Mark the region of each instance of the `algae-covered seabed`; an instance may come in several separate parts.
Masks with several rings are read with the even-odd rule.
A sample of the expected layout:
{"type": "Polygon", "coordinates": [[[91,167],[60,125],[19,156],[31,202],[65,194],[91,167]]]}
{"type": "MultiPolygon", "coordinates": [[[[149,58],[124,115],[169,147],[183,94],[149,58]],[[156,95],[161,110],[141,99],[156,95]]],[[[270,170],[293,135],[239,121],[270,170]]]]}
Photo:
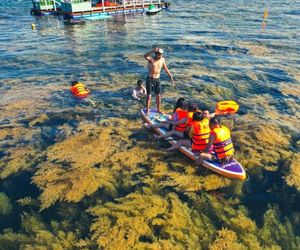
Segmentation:
{"type": "Polygon", "coordinates": [[[192,2],[197,7],[192,9],[176,0],[172,12],[165,12],[153,17],[139,15],[122,17],[75,26],[67,26],[56,17],[37,18],[29,16],[30,3],[19,2],[21,8],[8,8],[12,1],[8,0],[0,4],[0,24],[0,208],[0,249],[217,249],[300,249],[300,161],[299,110],[300,106],[299,35],[299,14],[292,5],[285,1],[272,1],[266,4],[259,1],[216,1],[192,2]],[[143,105],[130,99],[130,90],[138,78],[145,76],[146,64],[142,56],[156,42],[166,50],[167,62],[177,82],[177,89],[171,87],[165,74],[163,76],[163,107],[169,112],[176,98],[184,96],[212,110],[217,100],[235,99],[241,107],[237,115],[222,120],[231,128],[237,157],[250,177],[244,182],[227,179],[202,168],[195,167],[194,163],[179,153],[167,154],[159,151],[168,144],[153,142],[151,133],[143,128],[139,111],[143,105]],[[95,108],[83,101],[77,101],[69,94],[69,82],[76,78],[88,85],[97,104],[95,108]],[[269,8],[268,26],[261,28],[261,21],[264,8],[269,8]],[[36,23],[36,30],[31,30],[30,23],[36,23]]]}

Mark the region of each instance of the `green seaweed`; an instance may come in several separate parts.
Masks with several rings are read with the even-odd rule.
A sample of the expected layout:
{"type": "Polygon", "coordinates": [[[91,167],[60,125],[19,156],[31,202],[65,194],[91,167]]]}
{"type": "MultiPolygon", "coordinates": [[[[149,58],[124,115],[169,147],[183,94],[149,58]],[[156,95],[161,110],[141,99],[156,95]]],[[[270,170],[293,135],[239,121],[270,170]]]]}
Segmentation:
{"type": "Polygon", "coordinates": [[[10,229],[5,229],[3,233],[0,236],[0,249],[24,249],[28,250],[32,249],[36,250],[45,249],[71,250],[72,249],[91,249],[92,242],[88,242],[78,238],[78,233],[74,232],[68,231],[62,226],[62,223],[55,222],[51,222],[50,226],[46,226],[41,220],[40,216],[34,214],[32,215],[25,213],[21,215],[21,228],[20,233],[15,233],[10,229]]]}
{"type": "Polygon", "coordinates": [[[115,249],[119,247],[123,249],[131,249],[129,248],[139,249],[139,246],[143,246],[143,249],[154,249],[159,246],[161,249],[166,244],[162,242],[169,241],[169,247],[173,246],[177,249],[183,249],[185,246],[192,249],[197,248],[200,242],[200,238],[195,236],[198,235],[205,234],[205,230],[198,227],[197,224],[200,219],[188,208],[187,204],[182,203],[179,199],[177,195],[169,193],[166,197],[151,194],[151,189],[145,189],[143,193],[132,193],[123,198],[115,200],[118,203],[105,203],[104,206],[98,206],[88,209],[96,218],[94,223],[90,226],[93,233],[92,239],[96,240],[99,247],[107,249],[115,249]],[[189,235],[196,235],[191,238],[189,235]]]}
{"type": "Polygon", "coordinates": [[[300,154],[298,153],[299,154],[295,154],[292,159],[290,164],[289,171],[288,175],[285,178],[286,181],[289,186],[293,186],[294,187],[299,191],[300,191],[300,172],[299,168],[300,164],[300,154]]]}
{"type": "MultiPolygon", "coordinates": [[[[178,84],[176,91],[172,87],[164,85],[163,108],[171,113],[174,100],[182,96],[192,99],[213,111],[216,100],[237,99],[241,109],[237,116],[222,118],[223,123],[230,127],[236,151],[236,157],[243,165],[249,176],[248,180],[241,182],[222,177],[204,168],[195,166],[194,162],[177,152],[169,154],[160,151],[161,147],[167,147],[169,143],[158,143],[152,139],[152,133],[142,128],[142,120],[137,113],[143,105],[127,100],[127,95],[140,76],[115,73],[105,76],[97,72],[93,76],[85,75],[83,80],[101,96],[94,109],[82,102],[76,103],[61,95],[70,92],[65,83],[43,85],[43,89],[32,86],[32,94],[23,93],[22,82],[14,79],[7,80],[11,87],[4,95],[20,97],[10,101],[6,98],[0,118],[9,120],[8,124],[1,125],[0,136],[0,179],[0,214],[1,220],[0,249],[162,249],[296,249],[300,247],[299,233],[300,215],[298,207],[299,193],[299,129],[296,125],[299,120],[299,86],[289,83],[280,83],[277,89],[283,96],[281,100],[261,91],[266,87],[271,91],[273,86],[265,86],[259,82],[265,76],[260,72],[246,69],[253,66],[246,63],[241,66],[245,71],[243,77],[237,78],[240,72],[226,71],[226,67],[240,64],[240,59],[234,57],[234,51],[228,51],[231,57],[216,60],[216,64],[224,66],[224,70],[218,71],[198,64],[193,64],[177,73],[176,79],[178,84]],[[15,185],[22,178],[25,171],[32,181],[15,185]],[[116,93],[119,97],[105,96],[106,91],[116,93]],[[221,84],[207,83],[205,78],[211,79],[221,84]],[[37,96],[33,102],[32,95],[37,96]]],[[[273,52],[263,45],[238,42],[239,46],[247,48],[252,57],[269,57],[273,52]]],[[[65,76],[57,75],[52,78],[27,78],[28,83],[59,82],[65,76]]],[[[142,65],[144,59],[139,56],[127,55],[127,62],[142,65]]],[[[299,79],[297,70],[286,69],[295,80],[299,79]]],[[[187,59],[178,58],[178,63],[184,63],[187,59]]]]}
{"type": "Polygon", "coordinates": [[[12,209],[12,205],[10,201],[10,200],[5,193],[0,192],[0,216],[8,215],[11,211],[12,209]]]}

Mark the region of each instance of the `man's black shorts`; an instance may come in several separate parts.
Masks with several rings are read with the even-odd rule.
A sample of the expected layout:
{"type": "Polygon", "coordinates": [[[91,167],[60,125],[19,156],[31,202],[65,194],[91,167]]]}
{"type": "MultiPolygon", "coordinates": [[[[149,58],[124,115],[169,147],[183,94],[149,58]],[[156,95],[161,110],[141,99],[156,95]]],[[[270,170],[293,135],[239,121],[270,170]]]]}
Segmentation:
{"type": "Polygon", "coordinates": [[[148,76],[147,75],[146,84],[147,95],[151,95],[152,91],[155,95],[159,95],[161,90],[160,83],[160,79],[158,78],[152,78],[148,76]]]}

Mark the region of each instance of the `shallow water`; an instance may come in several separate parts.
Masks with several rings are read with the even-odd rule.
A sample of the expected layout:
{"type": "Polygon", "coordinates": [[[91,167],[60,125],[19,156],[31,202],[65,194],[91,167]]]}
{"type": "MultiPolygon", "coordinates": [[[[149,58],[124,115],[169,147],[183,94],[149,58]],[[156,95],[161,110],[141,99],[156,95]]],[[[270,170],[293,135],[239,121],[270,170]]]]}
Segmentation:
{"type": "MultiPolygon", "coordinates": [[[[299,217],[299,167],[300,120],[299,13],[300,4],[295,1],[189,1],[189,5],[182,1],[172,1],[172,9],[154,16],[136,15],[116,16],[112,19],[91,21],[78,25],[66,25],[61,17],[50,16],[38,17],[30,15],[31,1],[0,1],[0,139],[0,192],[8,197],[13,208],[2,208],[0,203],[0,211],[11,211],[0,215],[1,229],[13,227],[17,232],[24,233],[24,211],[35,217],[40,208],[44,208],[40,220],[47,224],[52,220],[67,220],[68,216],[61,214],[64,208],[76,211],[68,223],[74,223],[75,214],[83,215],[88,208],[94,219],[105,215],[90,208],[96,205],[118,210],[116,198],[125,198],[120,203],[130,207],[131,203],[126,198],[132,193],[141,195],[141,200],[147,203],[151,193],[165,198],[158,202],[170,202],[176,209],[186,209],[185,220],[194,209],[198,216],[210,217],[211,226],[207,235],[207,244],[201,242],[201,249],[220,244],[217,239],[229,240],[236,237],[231,233],[223,235],[222,227],[239,234],[238,241],[251,249],[256,246],[246,242],[247,235],[240,236],[240,229],[231,217],[236,209],[236,215],[246,217],[258,225],[249,234],[256,235],[259,246],[293,248],[299,244],[299,217]],[[146,79],[146,63],[142,55],[156,45],[160,45],[165,51],[166,60],[177,84],[176,90],[172,87],[166,74],[162,73],[163,87],[163,105],[165,110],[171,110],[175,99],[182,96],[197,102],[213,111],[215,103],[220,100],[235,99],[241,106],[237,116],[223,121],[232,129],[238,160],[245,166],[250,178],[242,184],[222,178],[208,171],[195,169],[192,162],[178,154],[169,155],[159,152],[159,148],[168,144],[151,142],[151,134],[143,129],[139,111],[143,105],[130,100],[131,89],[139,78],[146,79]],[[262,231],[272,228],[266,221],[271,211],[278,215],[277,225],[284,225],[286,219],[292,222],[291,229],[294,233],[279,239],[274,235],[258,238],[262,231]],[[75,100],[69,93],[69,83],[74,80],[81,80],[92,90],[91,96],[96,102],[96,107],[92,107],[88,102],[75,100]],[[205,210],[205,199],[209,200],[216,211],[223,210],[213,203],[214,199],[234,210],[216,217],[205,210]],[[72,177],[83,173],[90,178],[98,175],[108,179],[106,184],[95,178],[95,185],[79,184],[72,177]],[[63,188],[57,198],[49,188],[59,189],[59,182],[74,183],[70,192],[63,188]],[[46,170],[65,171],[67,165],[80,170],[82,166],[91,167],[80,171],[61,172],[61,177],[46,170]],[[14,187],[20,176],[24,176],[24,189],[21,193],[14,187]],[[29,196],[33,200],[23,207],[16,200],[29,196]],[[262,18],[265,8],[269,14],[266,26],[262,27],[262,18]],[[286,245],[290,237],[294,237],[294,245],[286,245]],[[54,178],[45,180],[45,172],[54,178]],[[90,160],[77,159],[80,154],[90,160]],[[96,133],[103,145],[93,137],[96,133]],[[36,30],[31,29],[32,22],[36,25],[36,30]],[[113,140],[105,137],[106,133],[111,135],[113,140]],[[76,208],[72,202],[79,202],[76,208]],[[23,222],[19,222],[22,213],[23,222]]],[[[168,250],[168,243],[154,240],[162,238],[181,249],[185,246],[194,247],[193,235],[202,235],[196,229],[185,233],[187,239],[176,237],[167,229],[161,234],[156,231],[153,237],[144,231],[138,241],[155,243],[168,250]]],[[[91,219],[76,237],[80,239],[94,231],[91,219]]],[[[79,225],[61,227],[63,231],[75,231],[79,225]]],[[[35,238],[35,231],[25,230],[28,236],[35,238]]],[[[126,222],[131,224],[134,217],[126,214],[126,222]]],[[[135,247],[146,247],[140,245],[134,240],[135,247]]],[[[174,222],[170,219],[166,219],[166,224],[174,222]]],[[[0,236],[0,249],[4,243],[0,236]]],[[[187,222],[187,228],[194,228],[187,222]]],[[[96,247],[86,243],[88,248],[96,247]]],[[[104,242],[97,245],[105,247],[104,242]]]]}

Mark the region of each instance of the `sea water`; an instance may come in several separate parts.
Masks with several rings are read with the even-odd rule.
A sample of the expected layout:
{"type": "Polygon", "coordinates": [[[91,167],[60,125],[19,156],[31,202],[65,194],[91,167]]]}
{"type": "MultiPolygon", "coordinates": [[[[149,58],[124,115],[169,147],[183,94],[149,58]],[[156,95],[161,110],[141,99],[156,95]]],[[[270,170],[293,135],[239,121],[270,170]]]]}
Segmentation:
{"type": "MultiPolygon", "coordinates": [[[[40,220],[46,224],[53,220],[59,221],[68,219],[68,215],[58,212],[64,207],[72,208],[78,214],[84,214],[86,209],[109,202],[117,205],[119,199],[137,193],[145,198],[150,193],[171,199],[176,196],[181,205],[172,205],[176,209],[194,210],[197,215],[210,218],[210,235],[202,247],[219,244],[216,240],[222,227],[240,234],[239,230],[230,214],[236,209],[236,213],[256,224],[250,235],[256,235],[259,246],[276,244],[286,249],[297,246],[271,235],[268,243],[259,230],[267,228],[266,221],[270,214],[276,213],[277,223],[283,223],[286,218],[292,222],[291,227],[295,235],[299,235],[299,182],[292,177],[299,173],[299,117],[300,99],[299,74],[299,32],[299,3],[295,1],[194,1],[172,1],[170,9],[153,16],[137,13],[129,15],[117,15],[110,19],[89,21],[70,26],[59,16],[30,16],[31,1],[2,0],[0,4],[0,167],[0,207],[1,229],[14,228],[16,232],[27,233],[21,230],[21,214],[27,213],[37,215],[43,207],[40,220]],[[143,55],[157,45],[164,49],[166,62],[176,82],[176,87],[171,86],[169,77],[162,71],[162,108],[170,113],[177,98],[183,97],[199,104],[201,109],[209,109],[212,113],[217,101],[232,99],[239,103],[240,109],[236,116],[222,119],[231,128],[237,158],[243,165],[249,176],[246,182],[235,182],[198,168],[188,159],[178,153],[171,155],[160,153],[160,148],[169,145],[152,141],[152,134],[142,128],[143,122],[138,112],[144,105],[131,99],[131,92],[139,78],[145,80],[147,73],[147,63],[143,55]],[[77,190],[72,177],[63,177],[63,182],[74,183],[55,195],[48,190],[52,184],[58,185],[58,175],[50,182],[38,169],[51,170],[51,166],[64,176],[73,169],[90,168],[97,172],[104,168],[113,173],[111,180],[115,187],[102,192],[103,186],[98,179],[92,187],[87,184],[86,190],[77,190]],[[83,82],[91,91],[91,97],[97,104],[91,106],[89,101],[76,100],[69,92],[70,83],[76,80],[83,82]],[[206,199],[234,209],[219,217],[210,214],[203,204],[206,199]],[[49,195],[48,200],[40,197],[43,192],[49,195]],[[264,23],[263,18],[265,10],[269,13],[264,23]],[[106,143],[106,147],[100,146],[101,142],[106,143]],[[73,202],[79,205],[75,210],[73,202]],[[123,158],[117,154],[123,152],[123,158]],[[110,134],[111,138],[103,137],[110,134]]],[[[154,238],[141,237],[136,240],[151,243],[160,238],[169,240],[172,233],[163,233],[152,225],[154,238]]],[[[183,243],[191,247],[196,232],[186,232],[188,241],[177,238],[171,243],[181,247],[183,243]]],[[[77,238],[88,237],[92,220],[88,222],[77,238]]],[[[77,230],[78,225],[74,225],[63,230],[77,230]]],[[[36,239],[33,232],[26,234],[36,239]]],[[[243,245],[251,246],[242,238],[243,245]]],[[[74,171],[74,176],[84,173],[74,171]]],[[[169,217],[165,223],[173,223],[169,217]]]]}

